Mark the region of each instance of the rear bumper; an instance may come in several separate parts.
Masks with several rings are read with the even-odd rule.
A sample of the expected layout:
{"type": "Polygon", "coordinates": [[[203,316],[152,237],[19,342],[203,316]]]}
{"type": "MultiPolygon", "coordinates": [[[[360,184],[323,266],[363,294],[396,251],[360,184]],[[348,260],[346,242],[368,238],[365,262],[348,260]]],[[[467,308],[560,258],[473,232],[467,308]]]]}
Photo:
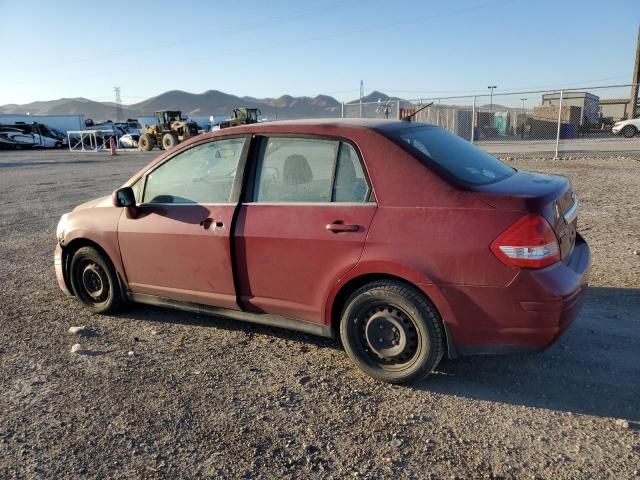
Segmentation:
{"type": "Polygon", "coordinates": [[[589,246],[581,236],[577,235],[575,247],[571,255],[563,261],[539,270],[521,270],[508,287],[446,287],[443,291],[456,316],[455,324],[447,324],[457,351],[460,355],[534,352],[546,349],[570,326],[579,314],[585,299],[591,262],[589,246]]]}
{"type": "Polygon", "coordinates": [[[60,288],[67,296],[73,296],[67,287],[66,282],[64,276],[62,260],[62,249],[59,244],[56,244],[56,247],[54,255],[54,265],[56,276],[57,281],[60,288]]]}

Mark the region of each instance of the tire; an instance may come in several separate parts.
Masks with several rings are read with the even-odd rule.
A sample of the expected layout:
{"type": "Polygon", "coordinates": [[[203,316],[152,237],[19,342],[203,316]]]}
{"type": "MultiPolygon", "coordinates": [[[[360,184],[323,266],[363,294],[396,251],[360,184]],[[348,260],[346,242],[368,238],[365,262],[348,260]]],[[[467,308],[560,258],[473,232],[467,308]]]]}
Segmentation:
{"type": "Polygon", "coordinates": [[[621,132],[624,137],[626,138],[630,138],[634,137],[637,133],[637,132],[636,128],[632,125],[628,125],[623,128],[621,132]]]}
{"type": "Polygon", "coordinates": [[[147,134],[142,134],[139,138],[138,146],[141,151],[151,151],[153,148],[153,142],[151,137],[147,134]]]}
{"type": "Polygon", "coordinates": [[[82,247],[74,253],[70,263],[69,276],[73,292],[77,299],[88,309],[96,313],[108,314],[116,312],[124,302],[116,273],[109,259],[105,257],[93,247],[82,247]]]}
{"type": "Polygon", "coordinates": [[[162,140],[162,145],[164,149],[164,150],[168,150],[172,148],[178,144],[178,140],[175,134],[171,133],[167,133],[163,135],[162,140]]]}
{"type": "Polygon", "coordinates": [[[414,382],[428,376],[438,364],[444,355],[445,344],[443,328],[439,314],[431,303],[423,294],[412,287],[398,281],[389,280],[373,282],[362,287],[351,295],[343,309],[340,326],[340,335],[346,352],[358,367],[374,379],[397,384],[414,382]]]}

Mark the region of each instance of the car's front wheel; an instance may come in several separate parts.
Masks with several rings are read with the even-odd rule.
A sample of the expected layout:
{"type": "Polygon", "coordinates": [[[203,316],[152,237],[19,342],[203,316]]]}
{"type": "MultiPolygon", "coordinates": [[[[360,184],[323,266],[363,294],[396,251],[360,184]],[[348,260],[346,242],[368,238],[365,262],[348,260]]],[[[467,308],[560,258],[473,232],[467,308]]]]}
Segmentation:
{"type": "Polygon", "coordinates": [[[621,132],[623,136],[627,138],[631,138],[635,136],[637,132],[636,128],[632,125],[628,125],[623,128],[621,132]]]}
{"type": "Polygon", "coordinates": [[[118,310],[122,303],[122,295],[115,270],[108,259],[103,256],[99,251],[91,247],[81,247],[74,253],[70,263],[69,274],[74,295],[90,310],[97,313],[112,313],[118,310]]]}
{"type": "Polygon", "coordinates": [[[146,134],[142,134],[139,138],[138,145],[140,150],[143,151],[151,151],[153,148],[154,143],[150,135],[146,134]]]}
{"type": "Polygon", "coordinates": [[[178,139],[176,135],[172,133],[166,133],[162,138],[162,145],[165,150],[168,150],[172,148],[178,144],[178,139]]]}
{"type": "Polygon", "coordinates": [[[341,339],[347,353],[360,369],[374,378],[391,383],[409,383],[423,378],[430,374],[443,357],[445,345],[444,332],[438,312],[425,296],[414,288],[401,282],[392,280],[373,282],[362,287],[350,296],[342,313],[340,328],[341,339]]]}

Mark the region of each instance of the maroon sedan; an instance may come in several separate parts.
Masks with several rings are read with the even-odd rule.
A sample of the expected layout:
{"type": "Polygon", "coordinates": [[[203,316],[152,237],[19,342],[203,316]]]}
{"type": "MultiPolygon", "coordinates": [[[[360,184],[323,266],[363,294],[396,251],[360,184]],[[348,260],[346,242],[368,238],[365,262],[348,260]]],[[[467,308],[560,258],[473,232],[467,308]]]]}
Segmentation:
{"type": "Polygon", "coordinates": [[[578,202],[566,177],[518,171],[443,129],[431,125],[393,121],[312,120],[245,125],[198,136],[159,156],[111,196],[85,203],[62,217],[58,227],[55,266],[60,287],[94,312],[111,313],[127,301],[158,305],[282,327],[325,336],[339,336],[352,360],[370,376],[390,382],[409,382],[428,375],[445,355],[534,351],[546,348],[574,321],[582,305],[590,264],[589,246],[576,231],[578,202]]]}

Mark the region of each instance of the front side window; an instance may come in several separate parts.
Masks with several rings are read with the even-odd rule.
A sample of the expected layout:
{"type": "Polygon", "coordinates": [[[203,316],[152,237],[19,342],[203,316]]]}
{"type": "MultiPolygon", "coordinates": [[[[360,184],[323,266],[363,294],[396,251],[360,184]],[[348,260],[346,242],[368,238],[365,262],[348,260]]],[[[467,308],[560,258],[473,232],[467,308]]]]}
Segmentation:
{"type": "Polygon", "coordinates": [[[210,142],[192,147],[185,151],[180,153],[148,174],[145,187],[144,198],[144,203],[201,204],[212,204],[229,202],[237,168],[240,160],[245,142],[245,138],[232,138],[210,142]]]}
{"type": "Polygon", "coordinates": [[[334,202],[367,202],[370,191],[358,154],[350,144],[336,140],[308,138],[294,138],[274,137],[263,140],[259,157],[254,192],[254,201],[265,202],[329,203],[334,202]]]}
{"type": "Polygon", "coordinates": [[[144,183],[143,178],[144,180],[144,177],[140,177],[131,187],[133,191],[136,202],[136,204],[141,203],[142,203],[142,187],[144,183]]]}

